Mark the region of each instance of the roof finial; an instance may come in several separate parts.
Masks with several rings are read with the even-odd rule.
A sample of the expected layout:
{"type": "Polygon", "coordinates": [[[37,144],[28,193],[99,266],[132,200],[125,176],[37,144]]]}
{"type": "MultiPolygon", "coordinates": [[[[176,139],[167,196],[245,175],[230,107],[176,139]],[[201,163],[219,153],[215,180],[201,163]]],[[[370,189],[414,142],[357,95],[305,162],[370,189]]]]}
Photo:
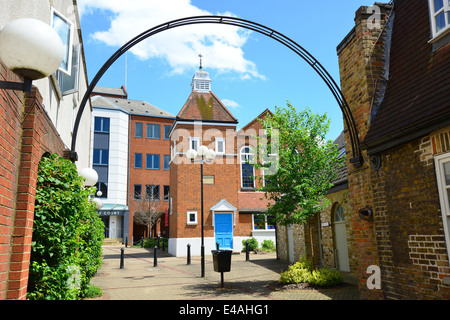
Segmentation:
{"type": "Polygon", "coordinates": [[[199,54],[200,60],[200,68],[199,68],[201,71],[202,67],[202,56],[203,58],[202,54],[199,54]]]}

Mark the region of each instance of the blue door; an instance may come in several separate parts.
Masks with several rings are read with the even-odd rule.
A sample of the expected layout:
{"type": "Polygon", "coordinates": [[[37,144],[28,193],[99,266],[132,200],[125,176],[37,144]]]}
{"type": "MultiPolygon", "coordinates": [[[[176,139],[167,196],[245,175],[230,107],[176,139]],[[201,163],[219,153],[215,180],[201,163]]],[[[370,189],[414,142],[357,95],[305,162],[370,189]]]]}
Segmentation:
{"type": "Polygon", "coordinates": [[[232,213],[215,213],[215,235],[216,243],[219,242],[219,249],[233,249],[233,232],[232,217],[232,213]]]}

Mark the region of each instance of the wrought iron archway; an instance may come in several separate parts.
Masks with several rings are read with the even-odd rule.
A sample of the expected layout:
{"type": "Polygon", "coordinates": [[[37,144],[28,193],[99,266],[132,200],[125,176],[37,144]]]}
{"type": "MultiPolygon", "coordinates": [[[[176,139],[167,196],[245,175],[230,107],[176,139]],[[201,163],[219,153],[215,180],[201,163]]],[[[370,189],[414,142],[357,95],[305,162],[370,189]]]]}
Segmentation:
{"type": "Polygon", "coordinates": [[[147,30],[129,41],[119,49],[111,56],[97,73],[90,84],[81,102],[76,118],[74,126],[70,157],[72,161],[76,161],[78,157],[76,151],[76,141],[79,124],[86,104],[94,88],[100,79],[108,69],[117,59],[134,46],[144,40],[154,35],[169,29],[190,25],[211,23],[229,25],[240,27],[254,31],[269,37],[284,45],[293,51],[308,63],[317,73],[321,77],[332,93],[339,105],[343,114],[348,130],[352,148],[352,158],[349,160],[356,166],[362,165],[362,157],[359,138],[356,126],[350,109],[340,89],[334,80],[323,66],[306,50],[294,41],[282,34],[270,28],[255,22],[239,18],[224,16],[210,16],[196,16],[183,18],[164,23],[147,30]]]}

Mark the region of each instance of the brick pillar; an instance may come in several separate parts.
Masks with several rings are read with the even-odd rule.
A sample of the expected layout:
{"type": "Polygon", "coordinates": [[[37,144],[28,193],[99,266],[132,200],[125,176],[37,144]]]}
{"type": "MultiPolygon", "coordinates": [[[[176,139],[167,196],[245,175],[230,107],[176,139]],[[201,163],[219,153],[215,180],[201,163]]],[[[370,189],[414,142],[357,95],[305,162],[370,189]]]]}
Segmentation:
{"type": "MultiPolygon", "coordinates": [[[[359,141],[363,140],[370,126],[370,116],[372,100],[376,84],[375,80],[379,77],[383,66],[382,55],[383,47],[380,36],[385,20],[391,9],[390,5],[377,3],[376,9],[380,10],[380,15],[376,16],[373,11],[364,6],[358,9],[355,16],[355,27],[337,48],[339,58],[341,89],[350,108],[356,124],[359,135],[359,141]],[[378,26],[369,24],[377,22],[378,26]]],[[[361,167],[355,168],[347,156],[348,179],[354,238],[354,246],[350,250],[350,254],[355,256],[355,270],[359,280],[359,287],[362,299],[383,299],[383,289],[368,289],[366,283],[371,273],[367,273],[367,268],[372,265],[380,266],[375,229],[373,219],[364,220],[359,214],[359,210],[368,207],[373,209],[374,205],[370,166],[367,154],[363,149],[362,154],[365,160],[361,167]]],[[[347,154],[351,154],[351,146],[348,132],[346,132],[346,146],[347,154]]]]}

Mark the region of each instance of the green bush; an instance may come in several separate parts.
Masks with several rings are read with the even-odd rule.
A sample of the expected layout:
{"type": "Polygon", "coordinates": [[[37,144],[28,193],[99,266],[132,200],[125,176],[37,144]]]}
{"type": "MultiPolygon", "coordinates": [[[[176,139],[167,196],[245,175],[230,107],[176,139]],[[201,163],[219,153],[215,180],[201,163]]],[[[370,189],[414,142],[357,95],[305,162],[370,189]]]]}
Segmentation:
{"type": "Polygon", "coordinates": [[[83,178],[79,176],[75,164],[56,155],[51,155],[42,159],[39,164],[36,192],[35,209],[28,284],[27,298],[33,300],[74,300],[83,298],[89,289],[89,282],[101,265],[102,246],[104,226],[96,210],[96,205],[88,196],[94,193],[95,188],[84,188],[83,183],[83,178]]]}
{"type": "MultiPolygon", "coordinates": [[[[144,241],[144,248],[153,248],[156,246],[158,246],[158,238],[146,238],[142,241],[144,241]]],[[[160,238],[159,243],[160,243],[160,247],[162,250],[163,242],[164,241],[165,248],[168,248],[168,239],[166,238],[160,238]]],[[[136,245],[139,247],[142,245],[140,243],[136,245]]]]}
{"type": "Polygon", "coordinates": [[[290,266],[289,266],[288,270],[280,274],[280,283],[285,284],[289,284],[308,283],[312,285],[319,286],[331,286],[339,284],[343,282],[342,276],[338,270],[331,269],[327,267],[312,270],[312,262],[302,256],[299,261],[290,266]]]}
{"type": "Polygon", "coordinates": [[[261,248],[265,251],[272,252],[276,250],[276,247],[273,241],[271,240],[264,240],[262,244],[261,243],[261,248]]]}
{"type": "Polygon", "coordinates": [[[246,243],[247,241],[249,242],[248,249],[249,247],[249,251],[253,251],[257,249],[258,249],[259,245],[257,239],[253,237],[249,239],[246,239],[242,240],[242,244],[243,248],[242,251],[245,252],[246,250],[246,243]]]}

